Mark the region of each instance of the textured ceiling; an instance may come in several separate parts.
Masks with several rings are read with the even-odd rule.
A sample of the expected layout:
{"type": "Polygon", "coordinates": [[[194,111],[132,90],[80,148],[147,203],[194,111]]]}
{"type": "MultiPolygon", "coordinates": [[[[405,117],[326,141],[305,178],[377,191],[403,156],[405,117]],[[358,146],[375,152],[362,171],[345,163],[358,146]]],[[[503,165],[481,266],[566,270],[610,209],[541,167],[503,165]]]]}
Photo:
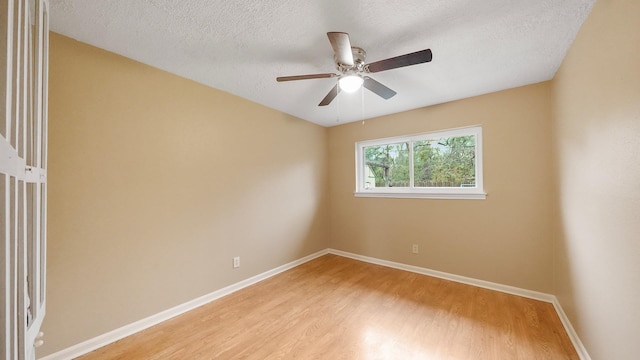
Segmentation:
{"type": "Polygon", "coordinates": [[[196,0],[52,0],[51,5],[51,29],[64,35],[122,55],[318,124],[329,126],[408,110],[548,80],[553,77],[595,0],[418,0],[400,1],[360,0],[342,1],[246,0],[242,1],[196,0]],[[335,78],[276,83],[276,76],[334,72],[333,52],[326,35],[328,31],[348,32],[353,46],[364,48],[370,62],[429,48],[433,51],[433,62],[372,74],[373,78],[399,93],[386,101],[367,90],[352,94],[342,93],[327,107],[316,106],[335,84],[335,78]]]}

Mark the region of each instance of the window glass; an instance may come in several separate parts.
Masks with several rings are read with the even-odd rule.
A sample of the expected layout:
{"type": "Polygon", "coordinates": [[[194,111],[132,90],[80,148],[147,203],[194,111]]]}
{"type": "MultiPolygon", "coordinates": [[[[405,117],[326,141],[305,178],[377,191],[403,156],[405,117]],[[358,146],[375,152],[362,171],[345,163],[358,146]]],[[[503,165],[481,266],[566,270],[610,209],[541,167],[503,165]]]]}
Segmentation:
{"type": "Polygon", "coordinates": [[[485,199],[482,180],[482,129],[478,126],[466,128],[447,130],[430,133],[402,136],[392,138],[363,141],[356,143],[356,196],[406,197],[463,198],[485,199]]]}
{"type": "Polygon", "coordinates": [[[469,136],[450,137],[433,140],[419,140],[413,142],[414,187],[475,187],[475,145],[476,143],[474,134],[469,136]]]}
{"type": "Polygon", "coordinates": [[[409,143],[404,142],[400,143],[388,144],[364,147],[364,152],[365,160],[364,164],[365,180],[364,188],[409,187],[410,183],[409,158],[409,143]]]}

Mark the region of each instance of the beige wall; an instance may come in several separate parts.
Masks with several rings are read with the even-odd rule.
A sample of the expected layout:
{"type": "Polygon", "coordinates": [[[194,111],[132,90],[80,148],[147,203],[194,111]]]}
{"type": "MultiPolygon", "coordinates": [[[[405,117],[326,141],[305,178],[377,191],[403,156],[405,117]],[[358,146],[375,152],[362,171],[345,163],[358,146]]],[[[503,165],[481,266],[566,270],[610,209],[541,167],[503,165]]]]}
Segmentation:
{"type": "Polygon", "coordinates": [[[550,86],[548,82],[388,116],[360,123],[352,123],[329,128],[331,247],[345,251],[544,292],[551,292],[552,276],[551,194],[550,103],[550,86]],[[484,181],[487,200],[388,199],[384,198],[357,198],[353,196],[355,185],[355,141],[440,130],[478,124],[483,125],[484,181]],[[410,253],[413,242],[420,246],[420,254],[410,253]]]}
{"type": "Polygon", "coordinates": [[[247,101],[52,33],[50,70],[48,305],[44,327],[46,342],[39,355],[51,353],[76,344],[327,247],[327,130],[323,128],[247,101]],[[242,267],[232,270],[233,256],[241,256],[242,267]]]}
{"type": "Polygon", "coordinates": [[[575,41],[553,83],[558,202],[557,254],[555,284],[557,296],[593,359],[637,359],[640,352],[640,2],[636,0],[613,0],[597,2],[575,41]]]}

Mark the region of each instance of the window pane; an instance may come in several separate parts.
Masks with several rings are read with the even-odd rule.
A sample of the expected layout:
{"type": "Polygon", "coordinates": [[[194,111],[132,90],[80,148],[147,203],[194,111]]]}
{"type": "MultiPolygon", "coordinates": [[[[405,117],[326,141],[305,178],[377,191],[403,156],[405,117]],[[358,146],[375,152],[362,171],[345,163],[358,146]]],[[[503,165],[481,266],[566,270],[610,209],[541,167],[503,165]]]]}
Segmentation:
{"type": "Polygon", "coordinates": [[[374,146],[364,147],[364,169],[363,184],[365,189],[373,188],[396,187],[409,187],[410,178],[409,163],[409,145],[406,141],[401,143],[387,144],[374,146]]]}
{"type": "Polygon", "coordinates": [[[418,141],[413,142],[414,160],[414,187],[476,187],[475,172],[475,154],[476,140],[474,135],[468,136],[452,137],[418,141]]]}

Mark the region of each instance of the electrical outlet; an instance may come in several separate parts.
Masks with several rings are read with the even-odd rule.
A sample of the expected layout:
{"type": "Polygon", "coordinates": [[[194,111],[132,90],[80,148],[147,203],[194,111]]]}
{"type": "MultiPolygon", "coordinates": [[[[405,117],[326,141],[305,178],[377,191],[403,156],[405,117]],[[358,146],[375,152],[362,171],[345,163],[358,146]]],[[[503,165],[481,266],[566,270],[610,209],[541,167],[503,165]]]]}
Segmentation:
{"type": "Polygon", "coordinates": [[[413,244],[412,247],[412,253],[416,254],[419,253],[419,248],[418,244],[413,244]]]}
{"type": "Polygon", "coordinates": [[[233,260],[233,268],[237,268],[240,267],[240,257],[234,257],[233,260]]]}

